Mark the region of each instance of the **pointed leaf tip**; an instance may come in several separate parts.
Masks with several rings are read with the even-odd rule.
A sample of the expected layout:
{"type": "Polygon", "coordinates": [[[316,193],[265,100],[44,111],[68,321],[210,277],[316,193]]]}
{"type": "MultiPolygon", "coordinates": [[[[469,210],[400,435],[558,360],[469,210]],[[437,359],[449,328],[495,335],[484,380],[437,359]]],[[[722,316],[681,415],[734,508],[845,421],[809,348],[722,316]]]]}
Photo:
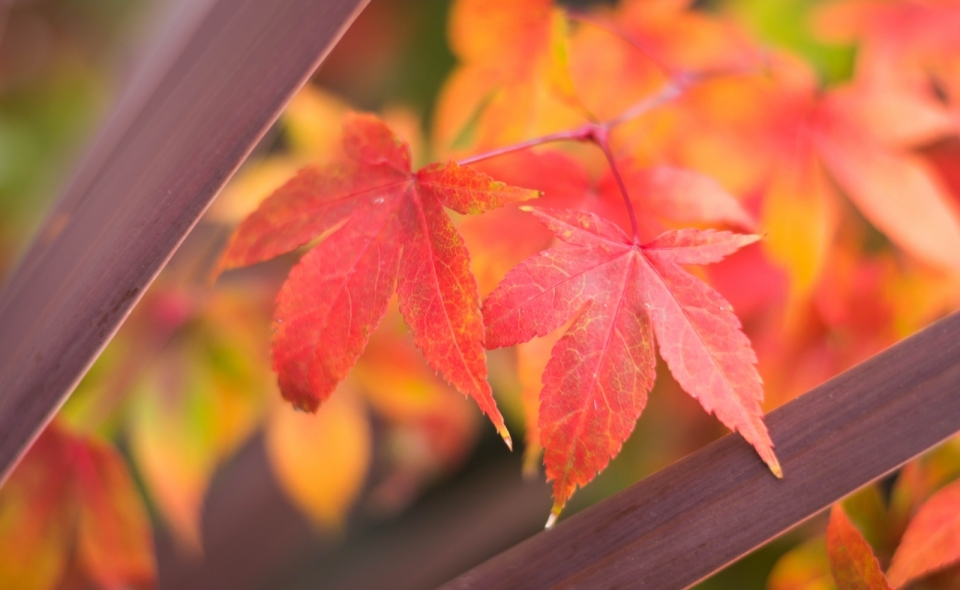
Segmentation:
{"type": "Polygon", "coordinates": [[[781,466],[779,462],[775,456],[767,463],[770,470],[776,478],[781,479],[783,478],[783,471],[781,466]]]}
{"type": "Polygon", "coordinates": [[[316,414],[319,408],[319,401],[309,398],[301,398],[288,398],[295,411],[312,414],[316,414]]]}
{"type": "Polygon", "coordinates": [[[505,426],[504,426],[498,430],[498,433],[502,438],[508,448],[512,453],[513,449],[513,445],[512,438],[505,426]]]}
{"type": "Polygon", "coordinates": [[[558,518],[558,512],[551,512],[545,525],[545,530],[549,530],[553,528],[558,518]]]}

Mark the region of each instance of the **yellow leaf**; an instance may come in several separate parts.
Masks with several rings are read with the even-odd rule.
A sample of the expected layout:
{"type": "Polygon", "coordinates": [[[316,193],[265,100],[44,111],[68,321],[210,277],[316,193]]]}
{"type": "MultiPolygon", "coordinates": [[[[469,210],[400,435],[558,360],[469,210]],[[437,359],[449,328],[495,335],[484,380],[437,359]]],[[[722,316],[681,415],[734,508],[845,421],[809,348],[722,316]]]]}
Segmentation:
{"type": "Polygon", "coordinates": [[[809,153],[799,157],[789,159],[777,170],[768,190],[761,221],[761,229],[768,234],[762,243],[772,259],[783,265],[789,274],[793,283],[791,291],[799,297],[809,293],[821,273],[837,226],[836,195],[820,166],[809,153]]]}
{"type": "Polygon", "coordinates": [[[316,415],[296,411],[287,404],[278,404],[267,426],[266,435],[266,447],[275,475],[288,496],[317,523],[328,528],[339,528],[363,485],[371,458],[371,434],[368,419],[361,404],[347,385],[341,385],[328,400],[323,403],[316,415]]]}

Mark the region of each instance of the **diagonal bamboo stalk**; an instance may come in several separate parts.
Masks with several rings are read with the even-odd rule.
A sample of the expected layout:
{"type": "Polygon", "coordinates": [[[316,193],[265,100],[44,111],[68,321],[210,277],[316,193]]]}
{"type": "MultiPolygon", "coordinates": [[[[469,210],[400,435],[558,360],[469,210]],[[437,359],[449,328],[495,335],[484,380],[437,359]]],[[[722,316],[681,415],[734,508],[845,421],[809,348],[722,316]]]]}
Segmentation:
{"type": "Polygon", "coordinates": [[[0,295],[0,483],[6,476],[78,382],[207,206],[274,120],[290,97],[309,77],[368,0],[185,0],[178,20],[162,39],[173,46],[154,51],[95,145],[0,295]]]}
{"type": "Polygon", "coordinates": [[[820,511],[856,489],[886,474],[960,430],[960,316],[957,312],[840,375],[768,415],[767,422],[785,471],[783,480],[774,479],[746,442],[736,435],[727,436],[616,495],[519,544],[449,582],[444,589],[638,588],[667,589],[688,587],[820,511]]]}

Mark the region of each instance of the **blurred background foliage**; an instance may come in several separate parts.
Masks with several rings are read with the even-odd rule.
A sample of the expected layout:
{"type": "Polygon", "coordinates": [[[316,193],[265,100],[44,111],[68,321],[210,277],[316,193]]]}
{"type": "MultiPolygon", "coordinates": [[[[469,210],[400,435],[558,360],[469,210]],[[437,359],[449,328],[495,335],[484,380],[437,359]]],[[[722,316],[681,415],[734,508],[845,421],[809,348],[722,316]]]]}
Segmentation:
{"type": "Polygon", "coordinates": [[[16,252],[30,236],[30,232],[66,178],[67,167],[78,157],[84,141],[90,137],[99,118],[105,115],[119,83],[115,74],[122,62],[118,47],[129,46],[132,22],[143,10],[145,2],[136,0],[83,0],[51,2],[6,0],[0,7],[0,181],[0,275],[5,275],[16,252]]]}
{"type": "MultiPolygon", "coordinates": [[[[412,145],[415,159],[422,164],[454,149],[436,139],[451,136],[436,122],[441,92],[457,61],[448,43],[449,0],[373,0],[309,84],[299,94],[188,239],[60,413],[56,443],[72,450],[75,440],[110,440],[119,450],[145,503],[126,497],[119,504],[148,513],[159,537],[178,547],[169,559],[203,564],[205,500],[212,481],[243,449],[263,448],[276,484],[328,542],[325,551],[341,542],[363,543],[365,532],[391,520],[494,465],[510,465],[504,476],[521,481],[521,457],[509,456],[473,406],[439,380],[422,361],[396,313],[387,316],[352,375],[316,417],[303,416],[280,402],[268,357],[272,300],[295,256],[209,280],[213,264],[234,225],[302,165],[329,157],[338,150],[339,116],[350,108],[377,112],[412,145]]],[[[0,0],[0,278],[7,275],[119,91],[155,7],[143,0],[0,0]]],[[[819,276],[800,302],[790,256],[754,249],[705,274],[733,302],[760,356],[769,410],[957,307],[958,278],[907,258],[848,201],[842,199],[838,235],[819,276]]],[[[858,54],[855,36],[825,35],[818,26],[829,0],[710,0],[694,3],[692,11],[729,20],[772,53],[789,52],[811,66],[818,94],[854,79],[858,54]]],[[[608,496],[724,434],[724,428],[684,394],[661,365],[655,391],[631,438],[609,468],[571,500],[569,514],[608,496]]],[[[891,478],[848,499],[848,511],[884,560],[889,560],[911,510],[960,473],[960,453],[955,440],[912,467],[912,479],[891,478]]],[[[701,588],[832,588],[822,538],[826,520],[819,516],[701,584],[701,588]]],[[[18,580],[33,587],[111,587],[95,558],[73,553],[69,531],[55,543],[38,540],[32,554],[0,557],[0,580],[18,580]],[[14,572],[11,562],[46,555],[47,578],[14,572]]],[[[13,551],[9,535],[63,518],[44,506],[28,509],[10,499],[42,480],[21,475],[0,493],[0,551],[13,551]]],[[[490,354],[491,381],[512,432],[523,433],[523,379],[514,350],[490,354]]],[[[128,556],[125,584],[144,583],[143,545],[117,538],[90,542],[128,556]]],[[[913,146],[948,178],[957,165],[956,153],[930,145],[913,146]]],[[[17,474],[60,456],[51,443],[17,474]]],[[[564,2],[572,10],[611,10],[615,2],[564,2]]],[[[746,194],[743,201],[762,217],[762,196],[746,194]]],[[[543,491],[542,518],[550,506],[543,491]]]]}

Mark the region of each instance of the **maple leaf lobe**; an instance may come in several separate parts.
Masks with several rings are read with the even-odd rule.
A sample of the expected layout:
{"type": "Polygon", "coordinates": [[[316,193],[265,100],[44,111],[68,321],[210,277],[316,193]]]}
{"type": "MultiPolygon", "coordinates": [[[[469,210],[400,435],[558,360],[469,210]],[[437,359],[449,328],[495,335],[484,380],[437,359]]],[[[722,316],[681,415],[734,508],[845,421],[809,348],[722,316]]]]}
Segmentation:
{"type": "Polygon", "coordinates": [[[462,214],[476,215],[491,209],[539,197],[542,194],[538,191],[509,186],[505,183],[495,180],[486,174],[458,164],[455,160],[444,164],[431,164],[417,172],[417,182],[424,192],[431,195],[447,207],[462,214]]]}

